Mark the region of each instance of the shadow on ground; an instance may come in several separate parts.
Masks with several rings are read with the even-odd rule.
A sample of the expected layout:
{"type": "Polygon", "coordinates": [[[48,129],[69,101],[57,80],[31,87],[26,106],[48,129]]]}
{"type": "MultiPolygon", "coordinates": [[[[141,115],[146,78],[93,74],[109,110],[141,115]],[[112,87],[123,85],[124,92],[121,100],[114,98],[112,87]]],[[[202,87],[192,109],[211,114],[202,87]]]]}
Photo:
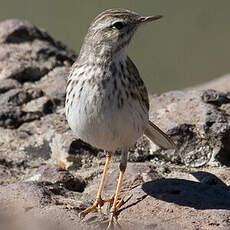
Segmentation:
{"type": "Polygon", "coordinates": [[[142,186],[143,191],[147,194],[157,199],[176,204],[202,210],[209,209],[221,209],[230,210],[230,188],[214,175],[210,173],[202,172],[195,172],[191,174],[200,182],[196,182],[182,179],[160,179],[153,181],[145,183],[142,186]]]}

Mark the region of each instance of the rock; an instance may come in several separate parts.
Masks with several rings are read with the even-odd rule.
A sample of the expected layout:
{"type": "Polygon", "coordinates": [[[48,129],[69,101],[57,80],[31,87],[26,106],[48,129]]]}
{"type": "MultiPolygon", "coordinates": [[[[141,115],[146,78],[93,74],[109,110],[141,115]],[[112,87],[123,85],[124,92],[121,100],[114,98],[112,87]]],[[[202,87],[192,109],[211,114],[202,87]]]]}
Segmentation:
{"type": "Polygon", "coordinates": [[[3,79],[5,80],[0,80],[0,94],[3,93],[8,92],[6,91],[13,89],[22,87],[21,86],[21,84],[15,80],[11,79],[3,79]]]}
{"type": "Polygon", "coordinates": [[[20,171],[13,168],[13,169],[6,165],[4,165],[4,161],[2,161],[0,160],[1,161],[0,168],[0,185],[5,185],[16,182],[19,177],[21,176],[21,172],[20,171]]]}
{"type": "MultiPolygon", "coordinates": [[[[8,91],[1,95],[0,102],[0,126],[5,127],[11,128],[15,128],[19,127],[22,123],[38,119],[43,115],[39,109],[35,110],[33,110],[27,109],[27,111],[23,109],[23,105],[27,103],[43,96],[43,92],[40,90],[35,88],[31,88],[25,89],[20,88],[18,89],[12,89],[8,91]]],[[[46,112],[47,108],[44,108],[44,112],[46,112]]]]}
{"type": "Polygon", "coordinates": [[[35,85],[40,89],[42,89],[47,97],[52,98],[52,100],[54,100],[56,104],[61,105],[63,106],[64,104],[66,83],[67,81],[66,80],[68,75],[69,69],[68,67],[58,67],[56,68],[50,72],[35,85]]]}
{"type": "Polygon", "coordinates": [[[72,133],[68,132],[62,135],[58,134],[54,136],[50,145],[51,149],[51,158],[52,162],[57,164],[63,168],[68,169],[78,169],[83,166],[90,165],[91,165],[91,161],[95,158],[96,155],[101,153],[100,151],[94,148],[88,144],[84,142],[79,139],[76,139],[72,133]]]}
{"type": "Polygon", "coordinates": [[[22,110],[26,112],[38,112],[45,115],[45,114],[49,114],[55,111],[56,106],[55,102],[54,102],[47,97],[45,96],[44,96],[34,100],[33,100],[30,102],[29,102],[22,107],[22,110]]]}
{"type": "Polygon", "coordinates": [[[49,164],[47,165],[42,167],[38,169],[39,170],[26,181],[34,181],[49,182],[56,185],[65,187],[66,188],[69,190],[77,192],[83,192],[85,188],[86,185],[84,181],[78,178],[73,176],[71,173],[64,169],[59,167],[59,166],[51,164],[49,164]]]}
{"type": "Polygon", "coordinates": [[[3,94],[0,100],[0,106],[19,106],[24,104],[34,99],[36,99],[44,95],[42,91],[35,88],[33,89],[25,89],[27,90],[19,89],[13,89],[3,94]]]}
{"type": "Polygon", "coordinates": [[[219,106],[223,104],[229,104],[230,102],[230,92],[227,93],[219,92],[216,91],[211,89],[209,89],[205,91],[204,92],[202,96],[202,100],[206,103],[213,104],[219,106]]]}
{"type": "Polygon", "coordinates": [[[35,120],[40,118],[41,116],[41,114],[32,112],[27,113],[23,111],[18,107],[12,106],[1,106],[0,115],[0,126],[6,128],[17,128],[22,124],[25,122],[27,122],[35,120]]]}
{"type": "Polygon", "coordinates": [[[76,56],[73,51],[70,50],[61,43],[52,38],[48,33],[24,20],[10,19],[0,23],[0,92],[1,96],[0,103],[1,108],[0,121],[0,126],[8,128],[16,128],[25,122],[31,121],[36,119],[40,119],[40,117],[54,112],[58,106],[64,106],[64,96],[66,80],[66,75],[76,56]],[[13,108],[13,115],[5,106],[17,106],[17,108],[13,108]]]}
{"type": "Polygon", "coordinates": [[[132,162],[143,162],[147,161],[151,158],[149,152],[150,154],[150,143],[148,139],[144,136],[142,136],[136,143],[134,146],[129,149],[129,161],[132,162]]]}
{"type": "Polygon", "coordinates": [[[221,93],[214,90],[192,90],[194,91],[176,92],[171,92],[163,94],[159,97],[155,96],[151,97],[150,104],[151,102],[151,107],[150,116],[155,123],[165,130],[168,130],[168,134],[171,135],[179,147],[175,154],[170,152],[169,153],[165,152],[164,158],[173,162],[189,165],[195,167],[199,167],[206,164],[213,164],[215,160],[226,161],[226,155],[228,155],[229,145],[226,141],[230,139],[230,128],[228,120],[228,116],[224,108],[225,104],[229,104],[229,97],[228,93],[221,93]]]}

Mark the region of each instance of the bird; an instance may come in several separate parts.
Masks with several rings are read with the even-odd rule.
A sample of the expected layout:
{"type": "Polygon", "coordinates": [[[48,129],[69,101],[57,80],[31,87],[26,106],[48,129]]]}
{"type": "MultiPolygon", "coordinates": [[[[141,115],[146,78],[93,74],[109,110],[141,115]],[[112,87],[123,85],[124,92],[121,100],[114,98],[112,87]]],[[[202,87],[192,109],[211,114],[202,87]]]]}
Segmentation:
{"type": "Polygon", "coordinates": [[[119,207],[124,203],[123,200],[119,202],[119,195],[127,164],[129,147],[134,145],[138,138],[144,135],[156,144],[164,149],[175,149],[176,146],[172,139],[158,127],[149,120],[149,105],[148,92],[136,66],[127,54],[127,49],[137,30],[142,25],[160,19],[162,15],[150,16],[142,16],[135,12],[125,9],[108,9],[99,14],[92,22],[85,37],[79,54],[70,71],[67,82],[65,108],[66,118],[69,125],[75,135],[82,140],[97,148],[105,150],[106,156],[106,161],[96,199],[93,205],[80,213],[81,220],[89,213],[97,209],[100,211],[105,202],[112,202],[112,207],[110,211],[108,229],[118,223],[116,213],[119,207]],[[119,168],[120,172],[116,190],[112,198],[105,200],[102,199],[102,192],[106,175],[112,155],[118,151],[121,153],[119,168]]]}

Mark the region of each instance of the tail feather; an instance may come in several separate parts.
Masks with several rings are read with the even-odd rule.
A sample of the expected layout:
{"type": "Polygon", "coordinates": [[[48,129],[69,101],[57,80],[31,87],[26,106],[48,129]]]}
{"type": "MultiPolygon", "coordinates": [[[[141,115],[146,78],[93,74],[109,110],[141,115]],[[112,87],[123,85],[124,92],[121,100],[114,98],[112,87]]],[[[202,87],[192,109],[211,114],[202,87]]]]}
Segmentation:
{"type": "Polygon", "coordinates": [[[144,132],[145,135],[152,141],[159,146],[165,149],[174,149],[176,148],[176,144],[172,141],[172,139],[159,128],[150,121],[149,120],[149,124],[147,126],[146,130],[144,132]]]}

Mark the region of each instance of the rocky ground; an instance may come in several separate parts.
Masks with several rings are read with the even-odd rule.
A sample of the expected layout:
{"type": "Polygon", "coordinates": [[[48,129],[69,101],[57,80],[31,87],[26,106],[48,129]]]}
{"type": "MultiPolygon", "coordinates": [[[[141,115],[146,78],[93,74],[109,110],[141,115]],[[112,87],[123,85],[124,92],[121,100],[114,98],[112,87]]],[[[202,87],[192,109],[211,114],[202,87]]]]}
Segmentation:
{"type": "MultiPolygon", "coordinates": [[[[0,229],[76,229],[105,229],[109,206],[105,206],[103,210],[104,214],[103,218],[96,213],[89,214],[83,222],[79,220],[78,213],[93,203],[95,197],[105,161],[105,156],[103,152],[92,147],[73,136],[66,122],[63,110],[66,78],[71,65],[77,55],[61,43],[52,38],[47,32],[23,20],[7,20],[0,23],[0,229]]],[[[230,229],[230,181],[229,177],[230,169],[230,76],[225,76],[214,81],[192,88],[181,91],[173,91],[158,95],[150,95],[151,108],[150,113],[150,118],[171,136],[178,146],[178,151],[163,151],[143,137],[129,150],[130,156],[122,193],[126,195],[128,200],[118,213],[118,219],[123,229],[149,229],[166,230],[182,229],[195,230],[230,229]]],[[[110,197],[114,192],[119,172],[118,168],[119,154],[115,154],[107,178],[104,190],[104,197],[110,197]]]]}

